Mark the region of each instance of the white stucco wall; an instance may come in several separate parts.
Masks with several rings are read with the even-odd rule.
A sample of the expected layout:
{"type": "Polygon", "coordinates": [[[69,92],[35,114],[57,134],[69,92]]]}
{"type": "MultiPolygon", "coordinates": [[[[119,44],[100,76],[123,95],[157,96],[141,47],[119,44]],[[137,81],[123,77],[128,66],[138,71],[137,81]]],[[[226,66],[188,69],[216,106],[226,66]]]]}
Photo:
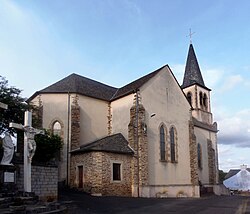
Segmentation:
{"type": "MultiPolygon", "coordinates": [[[[63,143],[62,154],[66,154],[67,148],[68,124],[67,126],[68,116],[68,95],[66,94],[42,94],[40,97],[43,107],[43,128],[49,129],[53,122],[58,121],[61,123],[63,135],[63,143]]],[[[66,164],[67,156],[63,155],[60,162],[59,169],[59,181],[62,181],[66,179],[66,164]]],[[[39,96],[37,96],[31,101],[34,105],[38,105],[39,101],[39,96]]]]}
{"type": "Polygon", "coordinates": [[[135,95],[131,94],[127,96],[114,101],[111,103],[112,111],[112,133],[122,133],[124,137],[128,140],[128,127],[130,120],[130,108],[132,107],[133,103],[134,96],[135,95]]]}
{"type": "MultiPolygon", "coordinates": [[[[108,109],[108,102],[80,95],[78,95],[78,102],[80,106],[80,125],[81,129],[80,134],[80,144],[82,145],[103,137],[107,135],[108,131],[107,127],[108,119],[107,121],[108,109]]],[[[43,128],[51,128],[52,123],[58,120],[62,126],[63,138],[64,144],[62,150],[63,155],[60,162],[59,171],[59,180],[66,180],[67,145],[68,133],[68,94],[42,94],[40,97],[43,107],[43,128]]],[[[70,113],[69,122],[69,144],[70,146],[71,127],[71,115],[70,113]]],[[[37,106],[39,102],[38,96],[31,101],[37,106]]],[[[77,94],[70,94],[70,104],[72,104],[74,98],[77,94]]]]}
{"type": "Polygon", "coordinates": [[[149,152],[148,156],[149,162],[149,185],[191,184],[190,169],[189,138],[189,132],[190,106],[183,93],[169,70],[166,66],[161,72],[145,84],[141,89],[142,104],[143,104],[146,110],[146,123],[148,127],[148,148],[149,152]],[[165,143],[169,143],[169,131],[171,126],[175,127],[177,131],[177,135],[178,139],[177,143],[178,147],[178,163],[164,162],[160,161],[160,137],[159,128],[163,122],[167,128],[168,141],[165,143]],[[153,113],[157,114],[153,118],[149,117],[153,113]]]}
{"type": "Polygon", "coordinates": [[[79,95],[79,100],[78,102],[81,110],[79,111],[81,112],[80,121],[81,130],[80,137],[80,143],[81,145],[97,140],[95,139],[99,139],[108,135],[108,102],[88,97],[79,95]]]}
{"type": "MultiPolygon", "coordinates": [[[[202,151],[202,168],[198,170],[199,175],[199,179],[202,183],[203,184],[209,184],[209,179],[208,162],[208,153],[207,144],[207,140],[211,140],[212,142],[212,146],[215,151],[215,155],[217,155],[217,144],[216,133],[210,131],[197,127],[195,127],[194,130],[196,138],[196,142],[199,143],[200,143],[202,151]]],[[[215,157],[215,161],[217,161],[217,157],[215,157]]],[[[218,179],[216,176],[216,180],[218,179]]]]}

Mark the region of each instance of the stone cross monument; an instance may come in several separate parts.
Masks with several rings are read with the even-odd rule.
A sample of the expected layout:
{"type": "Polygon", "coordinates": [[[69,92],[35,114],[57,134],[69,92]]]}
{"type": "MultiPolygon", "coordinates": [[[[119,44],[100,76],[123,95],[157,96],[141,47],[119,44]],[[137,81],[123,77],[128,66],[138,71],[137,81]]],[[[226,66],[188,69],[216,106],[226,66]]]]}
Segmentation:
{"type": "Polygon", "coordinates": [[[24,125],[19,124],[15,123],[10,123],[10,125],[8,126],[19,129],[24,130],[24,191],[27,192],[31,192],[31,165],[32,159],[35,153],[36,147],[36,143],[34,139],[35,135],[41,133],[41,134],[45,133],[41,130],[36,129],[32,127],[32,113],[28,111],[25,112],[24,125]]]}

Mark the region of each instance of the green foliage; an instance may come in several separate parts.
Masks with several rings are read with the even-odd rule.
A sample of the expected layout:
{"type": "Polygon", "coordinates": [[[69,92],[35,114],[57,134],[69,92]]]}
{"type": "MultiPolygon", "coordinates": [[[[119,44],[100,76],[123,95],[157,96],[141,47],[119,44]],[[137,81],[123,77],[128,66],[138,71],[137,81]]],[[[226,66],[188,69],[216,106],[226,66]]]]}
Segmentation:
{"type": "Polygon", "coordinates": [[[33,159],[34,162],[44,163],[48,163],[52,161],[54,161],[59,158],[60,150],[62,147],[62,140],[60,136],[56,135],[53,134],[46,130],[44,135],[40,134],[39,134],[35,136],[36,146],[36,151],[34,156],[33,159]]]}
{"type": "MultiPolygon", "coordinates": [[[[0,123],[1,121],[0,128],[0,133],[3,128],[5,128],[9,129],[9,122],[23,123],[24,119],[24,112],[29,109],[29,107],[25,102],[25,98],[22,98],[20,94],[21,94],[21,90],[11,86],[11,87],[8,86],[8,82],[4,77],[0,76],[0,102],[1,102],[8,105],[8,110],[0,109],[0,123]]],[[[13,128],[12,130],[9,131],[13,131],[13,128]]]]}
{"type": "MultiPolygon", "coordinates": [[[[8,109],[0,109],[0,135],[3,129],[9,129],[10,132],[17,132],[18,142],[18,152],[23,153],[23,130],[17,130],[13,128],[9,128],[9,123],[12,122],[23,124],[24,122],[24,112],[27,110],[32,110],[33,113],[32,120],[33,127],[40,128],[38,124],[41,124],[37,115],[39,108],[25,103],[26,98],[21,97],[21,90],[14,87],[8,85],[8,81],[4,77],[0,76],[0,102],[8,105],[8,109]]],[[[35,138],[36,144],[37,142],[36,152],[33,158],[33,161],[42,163],[46,163],[54,159],[58,156],[59,158],[60,150],[62,146],[62,141],[60,137],[52,134],[45,130],[45,135],[37,135],[35,138]]]]}
{"type": "Polygon", "coordinates": [[[219,170],[219,183],[223,183],[223,182],[225,179],[225,177],[227,173],[222,170],[219,170]]]}

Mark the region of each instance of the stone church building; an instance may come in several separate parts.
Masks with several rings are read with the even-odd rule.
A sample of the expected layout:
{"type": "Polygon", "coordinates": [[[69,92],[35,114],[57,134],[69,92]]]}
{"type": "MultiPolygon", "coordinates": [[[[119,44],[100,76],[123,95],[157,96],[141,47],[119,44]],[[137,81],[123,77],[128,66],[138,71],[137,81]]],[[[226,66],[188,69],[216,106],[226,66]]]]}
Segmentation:
{"type": "Polygon", "coordinates": [[[190,44],[186,64],[183,84],[179,85],[168,64],[120,88],[112,87],[76,74],[72,74],[40,91],[35,92],[28,101],[39,107],[43,127],[51,130],[62,137],[64,144],[61,154],[59,165],[59,182],[63,182],[68,185],[96,195],[107,195],[145,197],[199,197],[201,189],[208,188],[216,193],[218,180],[217,124],[213,122],[210,100],[210,89],[205,85],[192,44],[190,44]]]}

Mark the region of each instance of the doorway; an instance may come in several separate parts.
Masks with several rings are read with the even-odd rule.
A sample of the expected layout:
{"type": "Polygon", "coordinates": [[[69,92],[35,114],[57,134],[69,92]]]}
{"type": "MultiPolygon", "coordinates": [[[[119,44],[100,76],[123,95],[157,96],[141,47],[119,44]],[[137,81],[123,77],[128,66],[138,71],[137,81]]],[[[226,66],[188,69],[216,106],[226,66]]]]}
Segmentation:
{"type": "Polygon", "coordinates": [[[83,166],[78,166],[78,188],[83,188],[83,166]]]}

